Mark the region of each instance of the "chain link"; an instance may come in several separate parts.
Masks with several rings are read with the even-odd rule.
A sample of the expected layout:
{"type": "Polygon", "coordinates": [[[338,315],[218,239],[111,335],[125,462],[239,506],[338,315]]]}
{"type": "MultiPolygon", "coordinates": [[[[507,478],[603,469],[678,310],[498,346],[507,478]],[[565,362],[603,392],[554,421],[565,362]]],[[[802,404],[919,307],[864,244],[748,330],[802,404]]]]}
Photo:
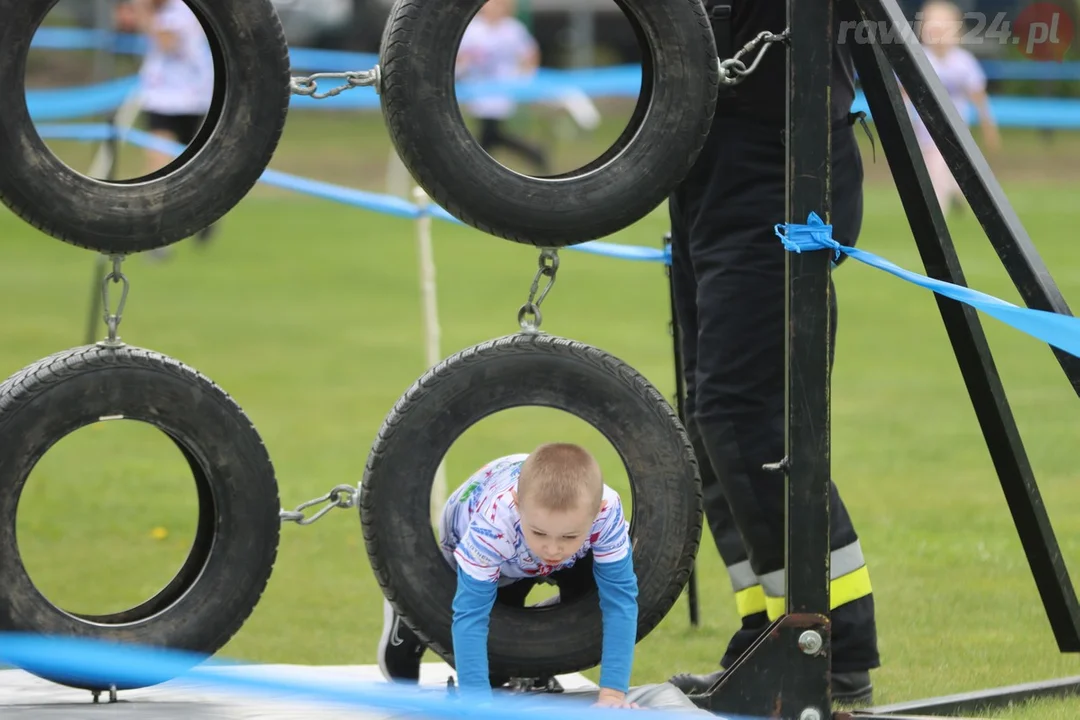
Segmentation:
{"type": "Polygon", "coordinates": [[[290,89],[293,94],[304,96],[309,96],[317,100],[329,98],[356,87],[374,86],[377,93],[381,90],[381,70],[377,64],[372,70],[368,71],[327,72],[314,74],[310,76],[292,78],[290,82],[290,89]],[[317,93],[318,85],[317,81],[324,79],[344,79],[347,83],[322,93],[317,93]]]}
{"type": "Polygon", "coordinates": [[[99,345],[115,347],[123,344],[117,334],[128,295],[130,284],[127,278],[121,271],[121,265],[124,259],[123,255],[111,255],[112,269],[102,280],[102,298],[103,316],[108,332],[107,339],[98,343],[99,345]],[[115,314],[110,311],[110,283],[122,283],[122,288],[120,297],[115,314]]]}
{"type": "Polygon", "coordinates": [[[360,488],[347,485],[338,485],[328,493],[324,495],[301,504],[293,511],[281,510],[279,519],[283,522],[294,522],[301,526],[310,525],[318,520],[335,508],[352,508],[357,506],[361,492],[360,488]],[[324,503],[328,504],[309,518],[304,513],[305,509],[324,503]]]}
{"type": "Polygon", "coordinates": [[[787,41],[791,32],[787,29],[778,34],[767,31],[763,31],[749,41],[731,58],[720,61],[720,82],[731,87],[740,83],[757,68],[769,47],[774,43],[787,41]],[[754,51],[760,45],[757,56],[748,68],[741,58],[754,51]]]}
{"type": "Polygon", "coordinates": [[[518,311],[518,325],[526,332],[538,332],[542,321],[540,306],[554,284],[559,264],[559,258],[557,249],[543,249],[540,254],[538,263],[539,268],[533,279],[527,301],[518,311]],[[549,277],[548,282],[537,299],[541,277],[549,277]]]}
{"type": "MultiPolygon", "coordinates": [[[[317,100],[333,97],[356,87],[373,86],[378,94],[381,90],[381,67],[377,65],[370,71],[325,72],[301,77],[293,77],[290,82],[290,89],[293,94],[312,97],[317,100]],[[325,79],[345,80],[344,84],[322,93],[318,93],[318,81],[325,79]]],[[[731,58],[719,61],[720,79],[721,84],[732,86],[741,83],[745,77],[755,71],[770,46],[774,43],[787,41],[790,36],[790,30],[786,29],[781,33],[763,31],[749,41],[731,58]],[[756,49],[758,53],[748,68],[742,58],[756,49]]]]}
{"type": "MultiPolygon", "coordinates": [[[[372,70],[364,71],[326,72],[290,79],[290,89],[293,94],[312,97],[317,100],[333,97],[356,87],[373,86],[378,94],[381,90],[381,67],[377,64],[372,70]],[[318,93],[318,81],[325,79],[345,80],[344,84],[322,93],[318,93]]],[[[770,46],[774,43],[787,41],[790,36],[790,30],[786,29],[781,33],[763,31],[746,43],[732,58],[719,60],[720,82],[725,85],[733,86],[742,82],[745,77],[755,71],[770,46]],[[749,67],[741,59],[756,49],[758,53],[749,67]]]]}

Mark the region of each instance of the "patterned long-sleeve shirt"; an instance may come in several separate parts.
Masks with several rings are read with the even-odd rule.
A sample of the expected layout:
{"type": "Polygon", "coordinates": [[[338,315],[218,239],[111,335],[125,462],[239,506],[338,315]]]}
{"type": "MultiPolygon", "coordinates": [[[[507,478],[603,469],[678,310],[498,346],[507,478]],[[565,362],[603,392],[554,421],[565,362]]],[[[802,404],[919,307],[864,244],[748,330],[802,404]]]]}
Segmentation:
{"type": "Polygon", "coordinates": [[[574,555],[554,566],[534,557],[524,540],[515,495],[521,466],[528,455],[518,454],[499,458],[484,466],[455,491],[444,508],[440,533],[443,552],[457,567],[458,585],[454,603],[453,643],[459,683],[463,691],[490,691],[486,648],[488,624],[498,585],[546,575],[570,567],[591,551],[603,618],[603,638],[601,686],[628,691],[637,626],[637,583],[633,568],[629,528],[618,493],[605,484],[600,509],[582,546],[574,555]]]}

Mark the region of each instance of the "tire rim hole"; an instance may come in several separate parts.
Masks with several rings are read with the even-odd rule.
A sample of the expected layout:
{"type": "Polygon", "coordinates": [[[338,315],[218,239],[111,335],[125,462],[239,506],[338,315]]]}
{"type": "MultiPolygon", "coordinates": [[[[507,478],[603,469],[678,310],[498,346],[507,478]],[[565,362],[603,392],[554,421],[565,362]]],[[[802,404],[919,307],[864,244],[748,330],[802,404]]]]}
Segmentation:
{"type": "MultiPolygon", "coordinates": [[[[589,423],[571,413],[547,407],[519,407],[501,411],[474,424],[457,439],[444,459],[447,497],[485,464],[499,457],[517,453],[528,453],[545,442],[572,442],[580,445],[593,454],[601,467],[604,483],[619,493],[626,519],[630,522],[631,540],[635,536],[632,516],[633,496],[627,469],[615,448],[607,438],[589,423]]],[[[559,596],[558,587],[548,580],[535,583],[526,595],[524,603],[527,612],[542,612],[557,608],[559,604],[535,605],[559,596]]],[[[434,516],[433,534],[438,544],[439,521],[443,505],[439,501],[437,492],[433,490],[432,505],[434,516]]],[[[588,593],[580,597],[583,601],[597,589],[590,577],[588,593]]],[[[503,596],[497,600],[510,605],[503,596]]]]}
{"type": "Polygon", "coordinates": [[[474,17],[459,46],[458,109],[471,137],[493,161],[518,174],[539,178],[555,179],[586,174],[620,154],[637,132],[648,106],[651,83],[643,78],[632,93],[621,87],[608,97],[594,97],[547,73],[571,71],[575,68],[610,67],[641,64],[646,77],[651,69],[649,51],[636,24],[616,0],[605,0],[599,8],[561,14],[557,45],[539,48],[541,69],[531,85],[545,94],[515,95],[514,84],[529,83],[530,75],[514,71],[508,52],[523,60],[527,51],[513,41],[517,34],[507,28],[522,16],[514,0],[488,0],[474,17]],[[637,43],[630,48],[620,41],[627,37],[637,37],[637,43]],[[494,93],[480,93],[484,85],[495,86],[494,93]],[[509,91],[498,92],[498,85],[506,83],[509,91]]]}
{"type": "Polygon", "coordinates": [[[187,588],[177,587],[178,575],[194,576],[192,564],[203,540],[200,506],[205,500],[203,489],[192,482],[192,469],[182,450],[166,435],[148,423],[113,418],[86,426],[59,440],[36,464],[21,492],[17,506],[16,537],[24,569],[39,592],[59,610],[101,624],[118,624],[142,619],[172,602],[164,596],[178,596],[187,588]]]}
{"type": "Polygon", "coordinates": [[[55,158],[78,174],[114,184],[132,184],[161,179],[181,167],[206,145],[222,114],[225,96],[225,70],[223,53],[217,38],[194,6],[184,0],[163,0],[162,15],[167,15],[170,23],[185,30],[172,36],[184,48],[184,61],[163,59],[162,53],[149,53],[152,42],[138,28],[131,4],[61,3],[54,7],[39,27],[26,61],[24,80],[35,124],[71,122],[87,123],[85,139],[41,139],[55,158]],[[103,102],[110,93],[123,93],[125,79],[136,78],[133,89],[143,93],[137,97],[130,94],[114,115],[68,118],[63,105],[71,98],[54,90],[76,88],[101,95],[103,102]],[[47,35],[70,26],[106,27],[117,31],[113,41],[108,36],[100,49],[64,49],[61,37],[47,35]],[[133,144],[117,139],[110,141],[102,134],[108,125],[122,133],[130,129],[142,134],[129,137],[133,144]],[[158,144],[154,147],[139,147],[144,141],[158,144]]]}

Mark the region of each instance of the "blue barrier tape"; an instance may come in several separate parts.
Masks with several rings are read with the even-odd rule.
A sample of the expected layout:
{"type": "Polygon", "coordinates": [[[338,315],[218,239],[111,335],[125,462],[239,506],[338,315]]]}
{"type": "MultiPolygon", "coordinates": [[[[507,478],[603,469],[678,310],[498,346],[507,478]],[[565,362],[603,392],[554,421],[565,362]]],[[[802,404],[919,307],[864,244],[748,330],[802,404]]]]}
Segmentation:
{"type": "MultiPolygon", "coordinates": [[[[140,55],[145,54],[148,44],[145,36],[104,30],[55,27],[39,28],[31,42],[31,48],[41,50],[107,50],[117,54],[140,55]]],[[[290,63],[293,69],[318,70],[367,69],[378,63],[378,55],[373,53],[359,53],[311,48],[289,48],[290,63]]]]}
{"type": "Polygon", "coordinates": [[[112,126],[104,124],[65,124],[61,125],[40,125],[35,128],[39,136],[44,140],[72,140],[96,142],[102,142],[118,138],[117,129],[112,126]]]}
{"type": "Polygon", "coordinates": [[[63,27],[43,27],[38,29],[31,41],[31,49],[52,50],[107,50],[119,54],[140,55],[146,53],[147,41],[143,35],[115,32],[107,30],[63,27]]]}
{"type": "MultiPolygon", "coordinates": [[[[566,720],[624,720],[626,711],[593,707],[585,700],[568,697],[498,694],[487,700],[477,702],[465,696],[450,695],[446,689],[428,689],[393,683],[359,683],[343,687],[341,680],[325,681],[290,678],[280,673],[260,671],[258,665],[243,665],[184,652],[94,640],[16,633],[1,633],[0,638],[0,661],[35,674],[88,683],[152,686],[171,680],[196,681],[214,689],[257,695],[288,695],[321,703],[329,703],[360,709],[425,714],[430,717],[465,718],[472,720],[505,720],[512,713],[548,720],[555,713],[566,720]]],[[[685,720],[685,713],[653,709],[651,717],[685,720]]],[[[729,720],[737,720],[737,716],[725,716],[729,720]]]]}
{"type": "Polygon", "coordinates": [[[290,65],[294,70],[299,69],[313,71],[369,70],[379,63],[379,55],[372,53],[359,53],[311,48],[289,48],[290,65]]]}
{"type": "MultiPolygon", "coordinates": [[[[47,27],[39,29],[32,40],[31,48],[61,50],[106,49],[125,54],[141,54],[145,52],[146,42],[144,36],[91,29],[47,27]]],[[[1029,80],[1080,80],[1080,61],[1063,62],[1011,60],[980,60],[988,80],[1024,79],[1029,80]]],[[[298,69],[319,70],[368,69],[377,62],[377,54],[359,53],[308,48],[290,48],[291,67],[298,69]]],[[[602,73],[608,68],[588,68],[583,73],[602,73]]]]}
{"type": "Polygon", "coordinates": [[[988,80],[1080,80],[1080,62],[1022,61],[984,60],[981,63],[988,80]]]}
{"type": "MultiPolygon", "coordinates": [[[[432,204],[422,208],[401,198],[354,189],[298,176],[266,168],[259,181],[265,184],[332,201],[398,217],[414,219],[426,214],[438,219],[462,225],[460,221],[438,205],[432,204]]],[[[139,130],[122,131],[105,124],[61,124],[37,126],[37,133],[44,139],[61,139],[99,142],[114,138],[145,148],[176,156],[183,152],[184,146],[139,130]]],[[[567,247],[570,249],[617,259],[670,263],[670,253],[663,249],[595,241],[567,247]]]]}
{"type": "MultiPolygon", "coordinates": [[[[265,184],[385,214],[412,219],[419,217],[419,211],[416,206],[400,198],[368,192],[301,177],[270,169],[266,169],[259,180],[265,184]]],[[[132,129],[115,133],[118,138],[137,146],[176,156],[185,150],[183,145],[157,137],[144,131],[132,129]]]]}
{"type": "MultiPolygon", "coordinates": [[[[504,95],[522,103],[536,103],[557,101],[575,92],[595,97],[637,97],[640,89],[640,71],[633,69],[628,71],[606,75],[608,79],[580,77],[559,71],[543,71],[531,79],[484,82],[463,81],[456,84],[457,101],[465,103],[494,94],[504,95]]],[[[53,121],[91,116],[111,112],[118,108],[129,94],[137,90],[139,85],[138,76],[128,76],[97,84],[64,88],[32,89],[26,92],[29,113],[35,121],[53,121]]],[[[290,105],[298,109],[345,110],[380,109],[380,99],[373,87],[357,87],[335,97],[317,100],[309,96],[292,96],[290,105]]],[[[319,80],[318,92],[324,92],[343,81],[319,80]]]]}
{"type": "MultiPolygon", "coordinates": [[[[463,81],[457,84],[458,100],[463,103],[492,94],[501,94],[523,103],[556,101],[575,91],[593,97],[638,97],[641,84],[640,65],[620,65],[611,67],[561,70],[544,68],[528,79],[477,82],[463,81]]],[[[90,86],[28,91],[27,96],[31,117],[40,122],[93,116],[113,112],[138,86],[138,77],[130,76],[90,86]]],[[[999,126],[1053,129],[1080,129],[1080,98],[990,97],[991,110],[999,126]]],[[[34,43],[46,48],[102,47],[121,52],[141,51],[145,43],[141,36],[70,28],[43,28],[35,35],[34,43]]],[[[370,69],[379,61],[376,54],[297,48],[289,51],[293,67],[311,70],[370,69]]],[[[330,99],[316,100],[307,96],[293,96],[291,103],[296,108],[346,111],[380,108],[379,97],[372,87],[361,87],[330,99]]],[[[1015,77],[1027,66],[1037,67],[1048,77],[1071,73],[1080,79],[1080,63],[1047,63],[1025,62],[1009,64],[996,61],[995,67],[1017,67],[1011,71],[1015,77]]],[[[852,111],[870,112],[861,90],[856,96],[852,111]]],[[[976,121],[976,110],[970,107],[965,121],[976,121]]],[[[319,90],[326,90],[335,81],[323,81],[319,90]]]]}
{"type": "MultiPolygon", "coordinates": [[[[1066,98],[1040,98],[1009,96],[993,96],[989,98],[990,109],[997,124],[1002,127],[1012,127],[1050,129],[1080,129],[1080,99],[1066,98]]],[[[868,104],[863,93],[858,91],[850,112],[866,111],[868,119],[872,119],[868,104]]],[[[977,110],[973,107],[969,107],[965,120],[971,125],[977,118],[977,110]]]]}
{"type": "Polygon", "coordinates": [[[130,95],[138,89],[138,79],[134,77],[124,77],[98,84],[76,87],[27,90],[26,95],[27,106],[31,118],[37,122],[53,122],[59,120],[83,118],[112,113],[119,108],[130,95]]]}
{"type": "Polygon", "coordinates": [[[838,256],[841,252],[860,262],[882,270],[911,283],[975,308],[1022,332],[1080,358],[1080,318],[1036,309],[1020,307],[973,289],[934,279],[908,271],[870,252],[842,245],[832,238],[832,226],[824,223],[816,213],[811,213],[806,225],[776,225],[775,230],[787,250],[797,252],[830,249],[838,256]]]}
{"type": "Polygon", "coordinates": [[[568,248],[593,254],[627,260],[654,262],[659,262],[670,265],[671,261],[670,248],[658,249],[642,246],[624,245],[601,241],[591,241],[568,248]]]}
{"type": "MultiPolygon", "coordinates": [[[[458,100],[464,102],[495,93],[503,94],[521,102],[545,102],[556,101],[576,91],[594,97],[637,97],[640,87],[640,70],[635,67],[620,66],[591,77],[584,71],[541,71],[533,79],[493,83],[461,82],[457,85],[458,100]]],[[[82,118],[114,112],[138,86],[138,77],[129,76],[94,85],[56,89],[29,90],[26,94],[31,117],[39,123],[82,118]]],[[[992,96],[989,107],[1001,127],[1080,129],[1080,99],[992,96]]],[[[291,106],[295,108],[344,111],[355,110],[374,110],[380,107],[379,97],[372,87],[358,87],[335,97],[319,100],[306,96],[292,96],[291,106]]],[[[870,111],[862,91],[857,94],[851,112],[870,111]]],[[[970,108],[965,120],[971,123],[977,119],[975,108],[970,108]]],[[[321,81],[319,90],[324,91],[334,85],[335,81],[321,81]]]]}
{"type": "MultiPolygon", "coordinates": [[[[270,169],[265,169],[260,181],[269,185],[393,216],[414,219],[420,216],[420,211],[416,206],[403,199],[372,193],[288,174],[270,169]]],[[[143,144],[134,136],[131,140],[133,144],[143,144]]]]}

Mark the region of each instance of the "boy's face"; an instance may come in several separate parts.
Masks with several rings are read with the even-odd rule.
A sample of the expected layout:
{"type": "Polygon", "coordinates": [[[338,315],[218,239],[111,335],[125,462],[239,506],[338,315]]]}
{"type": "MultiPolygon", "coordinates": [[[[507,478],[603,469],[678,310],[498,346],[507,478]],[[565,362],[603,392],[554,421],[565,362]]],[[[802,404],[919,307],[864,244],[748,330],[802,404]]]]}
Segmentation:
{"type": "Polygon", "coordinates": [[[533,506],[527,503],[518,507],[521,520],[522,531],[527,545],[535,557],[542,562],[551,565],[556,565],[566,560],[579,550],[588,537],[595,517],[588,503],[583,500],[571,511],[555,511],[533,506]]]}

